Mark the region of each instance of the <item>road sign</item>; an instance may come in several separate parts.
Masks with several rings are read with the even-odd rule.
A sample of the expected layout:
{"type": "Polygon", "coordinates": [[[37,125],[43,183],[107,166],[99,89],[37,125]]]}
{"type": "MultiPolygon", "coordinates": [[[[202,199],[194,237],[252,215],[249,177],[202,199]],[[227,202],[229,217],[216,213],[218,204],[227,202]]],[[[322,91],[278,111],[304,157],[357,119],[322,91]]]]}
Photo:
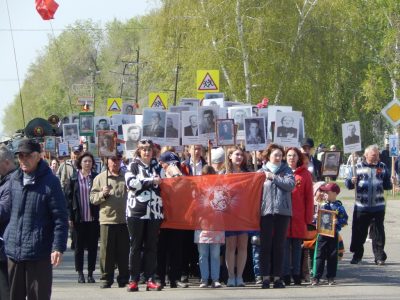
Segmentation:
{"type": "Polygon", "coordinates": [[[197,70],[197,91],[198,93],[211,92],[218,92],[219,90],[219,70],[197,70]]]}
{"type": "Polygon", "coordinates": [[[381,112],[386,118],[393,126],[396,126],[400,124],[400,104],[399,100],[395,99],[394,99],[384,107],[381,111],[381,112]]]}
{"type": "Polygon", "coordinates": [[[149,93],[149,107],[152,108],[160,108],[166,110],[168,107],[168,94],[166,93],[149,93]]]}
{"type": "Polygon", "coordinates": [[[108,98],[107,101],[107,116],[111,116],[115,114],[120,114],[122,110],[122,98],[108,98]]]}

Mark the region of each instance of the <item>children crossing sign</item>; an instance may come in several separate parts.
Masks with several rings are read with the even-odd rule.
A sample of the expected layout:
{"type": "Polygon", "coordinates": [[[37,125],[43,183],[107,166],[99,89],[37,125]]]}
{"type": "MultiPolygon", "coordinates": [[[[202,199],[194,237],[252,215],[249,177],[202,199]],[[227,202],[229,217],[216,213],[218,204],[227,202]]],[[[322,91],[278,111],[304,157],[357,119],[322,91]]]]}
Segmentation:
{"type": "Polygon", "coordinates": [[[107,101],[107,116],[111,116],[115,114],[120,114],[122,110],[122,98],[108,98],[107,101]]]}
{"type": "Polygon", "coordinates": [[[149,107],[152,108],[157,108],[166,110],[168,107],[168,94],[166,93],[149,93],[149,107]]]}
{"type": "Polygon", "coordinates": [[[214,92],[218,92],[219,90],[219,70],[198,70],[197,73],[197,93],[214,92]]]}

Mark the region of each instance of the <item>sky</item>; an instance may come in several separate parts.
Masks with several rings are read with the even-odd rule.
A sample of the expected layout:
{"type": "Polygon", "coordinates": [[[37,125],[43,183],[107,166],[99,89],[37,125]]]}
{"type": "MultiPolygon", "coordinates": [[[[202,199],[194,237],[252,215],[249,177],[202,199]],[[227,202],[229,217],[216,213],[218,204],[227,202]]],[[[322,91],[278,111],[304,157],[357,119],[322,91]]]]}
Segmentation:
{"type": "MultiPolygon", "coordinates": [[[[19,94],[19,89],[17,71],[18,70],[21,88],[29,67],[44,50],[49,41],[49,35],[52,35],[52,27],[56,36],[57,36],[69,25],[78,20],[83,20],[90,19],[103,25],[114,19],[124,21],[136,16],[145,14],[159,6],[159,0],[114,0],[110,1],[102,0],[55,0],[59,5],[58,9],[53,20],[49,21],[42,20],[35,7],[35,0],[0,0],[0,113],[0,139],[3,134],[2,120],[5,107],[12,102],[15,96],[19,94]],[[10,22],[14,40],[14,47],[12,40],[10,28],[10,22]]],[[[25,120],[27,124],[30,120],[25,120]]]]}

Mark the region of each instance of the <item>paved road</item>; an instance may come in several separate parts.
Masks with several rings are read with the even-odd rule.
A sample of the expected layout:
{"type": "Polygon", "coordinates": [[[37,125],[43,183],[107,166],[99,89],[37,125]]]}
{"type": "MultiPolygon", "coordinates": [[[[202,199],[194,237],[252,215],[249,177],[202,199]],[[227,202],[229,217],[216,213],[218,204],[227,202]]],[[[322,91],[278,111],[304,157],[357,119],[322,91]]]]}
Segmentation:
{"type": "MultiPolygon", "coordinates": [[[[400,200],[388,201],[385,225],[386,229],[386,251],[388,255],[386,266],[376,266],[373,261],[371,244],[367,243],[363,262],[359,265],[349,265],[351,255],[348,251],[350,241],[351,225],[342,230],[346,251],[343,259],[339,264],[337,281],[338,285],[334,286],[323,285],[316,287],[306,286],[296,287],[292,286],[284,289],[276,290],[272,289],[264,290],[257,286],[251,284],[244,288],[200,289],[194,281],[188,289],[173,289],[167,288],[159,292],[146,292],[144,286],[140,286],[140,291],[136,293],[129,293],[124,289],[118,288],[116,284],[110,289],[103,290],[99,288],[99,284],[78,284],[73,265],[73,256],[70,250],[65,254],[63,265],[54,270],[53,299],[66,299],[70,300],[87,299],[171,299],[175,300],[184,299],[281,299],[320,299],[324,298],[341,299],[400,299],[400,200]]],[[[351,224],[352,214],[352,200],[345,200],[344,204],[350,217],[349,224],[351,224]]],[[[343,191],[343,196],[348,196],[352,193],[343,191]]]]}

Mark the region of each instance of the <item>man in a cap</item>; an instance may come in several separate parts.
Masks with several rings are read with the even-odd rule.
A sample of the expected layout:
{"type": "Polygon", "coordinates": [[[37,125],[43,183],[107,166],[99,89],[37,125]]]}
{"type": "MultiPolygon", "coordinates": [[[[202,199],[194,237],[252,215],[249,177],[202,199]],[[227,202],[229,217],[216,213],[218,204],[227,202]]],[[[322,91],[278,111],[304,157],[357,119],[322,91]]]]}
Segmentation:
{"type": "Polygon", "coordinates": [[[94,180],[90,195],[90,203],[100,206],[100,258],[101,282],[102,280],[101,288],[110,288],[114,281],[114,274],[115,266],[118,267],[119,273],[117,280],[119,287],[125,287],[129,279],[128,263],[129,257],[129,235],[126,222],[126,207],[127,191],[125,185],[125,175],[121,168],[122,153],[117,152],[116,156],[108,157],[107,162],[107,166],[108,170],[101,172],[94,180]]]}
{"type": "Polygon", "coordinates": [[[348,189],[352,189],[356,188],[356,197],[353,214],[352,233],[350,251],[354,254],[350,264],[358,264],[362,259],[364,251],[364,246],[368,233],[368,228],[372,223],[372,247],[375,258],[375,264],[384,266],[387,256],[384,250],[385,242],[385,232],[384,227],[385,207],[384,190],[388,190],[392,189],[392,183],[396,182],[395,177],[391,177],[389,172],[385,164],[379,160],[379,149],[377,145],[369,145],[364,152],[364,160],[359,163],[355,166],[355,175],[352,169],[345,181],[345,184],[348,189]]]}
{"type": "Polygon", "coordinates": [[[318,181],[322,181],[323,179],[321,171],[322,167],[322,163],[312,155],[312,151],[314,147],[314,143],[313,139],[309,138],[306,138],[302,140],[301,147],[301,152],[305,155],[306,155],[309,160],[308,166],[308,170],[309,170],[313,177],[314,182],[318,181]]]}
{"type": "Polygon", "coordinates": [[[52,265],[57,266],[61,263],[62,255],[66,248],[68,233],[68,215],[66,207],[66,201],[62,192],[59,180],[54,176],[48,165],[40,156],[41,147],[35,140],[25,139],[20,141],[16,152],[20,167],[10,178],[10,186],[11,210],[10,221],[6,229],[4,237],[6,254],[8,258],[8,267],[10,283],[10,299],[50,299],[52,283],[52,265]]]}
{"type": "Polygon", "coordinates": [[[14,161],[14,153],[4,145],[0,145],[0,299],[9,299],[8,269],[7,268],[7,258],[4,251],[4,244],[2,240],[3,235],[6,227],[9,221],[10,215],[11,200],[9,196],[10,192],[9,185],[10,179],[12,175],[16,168],[14,161]]]}

